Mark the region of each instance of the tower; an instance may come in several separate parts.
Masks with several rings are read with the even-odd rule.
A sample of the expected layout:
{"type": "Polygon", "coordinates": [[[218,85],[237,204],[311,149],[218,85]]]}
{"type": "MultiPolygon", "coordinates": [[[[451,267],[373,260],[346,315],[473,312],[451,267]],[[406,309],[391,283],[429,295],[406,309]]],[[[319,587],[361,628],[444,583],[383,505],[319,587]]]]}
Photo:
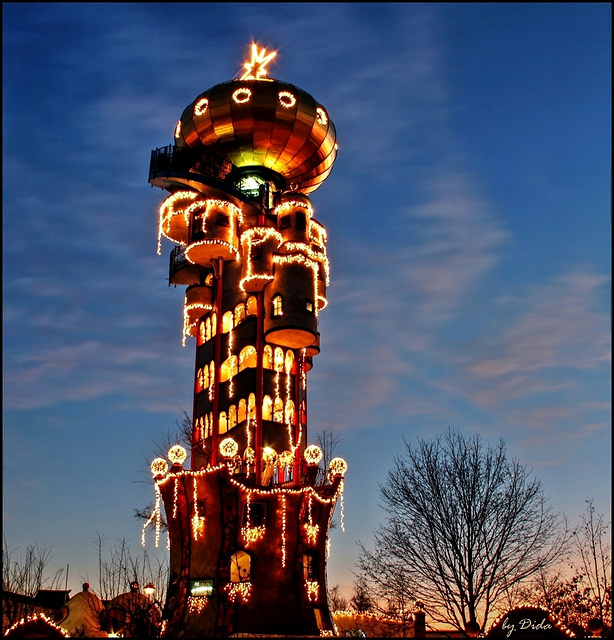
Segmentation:
{"type": "Polygon", "coordinates": [[[266,65],[276,55],[252,45],[252,57],[240,79],[216,85],[200,94],[185,109],[174,130],[174,144],[152,151],[149,183],[170,193],[160,206],[158,254],[163,236],[176,244],[170,257],[169,284],[186,286],[183,334],[196,339],[192,448],[188,469],[186,450],[177,445],[168,452],[171,466],[161,457],[152,463],[156,494],[156,539],[160,530],[160,504],[164,504],[169,534],[171,576],[165,609],[165,627],[167,635],[219,637],[238,634],[334,635],[326,594],[326,561],[330,520],[342,489],[346,463],[340,458],[331,459],[328,469],[318,467],[323,454],[316,445],[308,445],[307,375],[320,348],[318,316],[325,306],[329,270],[325,228],[316,220],[309,196],[330,175],[337,151],[335,128],[324,107],[298,87],[267,77],[266,65]]]}

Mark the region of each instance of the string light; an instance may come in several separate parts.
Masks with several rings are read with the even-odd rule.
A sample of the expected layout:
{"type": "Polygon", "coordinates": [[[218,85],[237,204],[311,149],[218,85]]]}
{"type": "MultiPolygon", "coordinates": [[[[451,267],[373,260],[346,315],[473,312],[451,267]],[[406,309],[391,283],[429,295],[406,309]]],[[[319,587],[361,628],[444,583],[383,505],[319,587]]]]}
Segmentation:
{"type": "Polygon", "coordinates": [[[251,61],[244,64],[246,71],[241,77],[240,80],[253,79],[258,80],[266,78],[267,73],[266,65],[276,56],[276,50],[268,54],[267,55],[266,48],[262,48],[259,52],[257,44],[252,44],[251,51],[251,61]]]}
{"type": "Polygon", "coordinates": [[[286,495],[282,494],[281,498],[282,506],[282,565],[285,569],[286,563],[286,495]]]}
{"type": "Polygon", "coordinates": [[[291,93],[287,91],[281,91],[278,95],[279,101],[282,107],[287,108],[291,108],[296,104],[296,100],[295,96],[291,93]]]}
{"type": "Polygon", "coordinates": [[[246,103],[250,100],[252,93],[249,88],[244,87],[239,89],[232,93],[232,98],[236,104],[242,104],[246,103]]]}
{"type": "MultiPolygon", "coordinates": [[[[161,525],[161,510],[160,508],[161,496],[157,481],[154,486],[156,497],[154,509],[148,520],[143,524],[141,535],[141,543],[144,548],[145,546],[145,530],[154,519],[155,521],[155,540],[154,544],[156,548],[159,546],[159,541],[161,525]]],[[[157,460],[161,460],[159,457],[157,460]]]]}
{"type": "Polygon", "coordinates": [[[319,593],[319,584],[317,581],[307,580],[305,582],[308,600],[311,602],[313,602],[318,599],[319,593]]]}
{"type": "Polygon", "coordinates": [[[158,235],[157,254],[161,255],[161,240],[162,236],[180,244],[185,246],[185,240],[183,241],[178,237],[171,237],[167,234],[170,230],[170,220],[179,215],[183,217],[183,226],[185,229],[185,239],[187,239],[187,230],[189,219],[186,215],[186,210],[177,205],[190,201],[191,202],[200,195],[193,191],[178,191],[166,198],[162,203],[159,209],[159,224],[158,235]],[[164,228],[168,228],[166,232],[164,228]]]}
{"type": "Polygon", "coordinates": [[[167,455],[169,459],[173,464],[173,466],[178,465],[182,465],[187,457],[187,451],[183,446],[179,445],[175,445],[170,448],[167,455]]]}
{"type": "Polygon", "coordinates": [[[327,115],[325,111],[322,107],[317,107],[316,110],[316,118],[318,123],[322,125],[326,125],[328,123],[328,119],[327,115]]]}
{"type": "MultiPolygon", "coordinates": [[[[61,634],[62,637],[70,637],[68,632],[60,626],[56,625],[45,613],[36,613],[21,619],[4,632],[3,636],[8,636],[14,631],[27,624],[41,621],[53,628],[56,631],[61,634]]],[[[18,633],[13,635],[23,635],[23,630],[18,633]]],[[[24,637],[29,637],[27,636],[21,636],[24,637]]],[[[33,637],[37,636],[29,636],[33,637]]]]}
{"type": "Polygon", "coordinates": [[[194,109],[194,115],[199,116],[204,115],[208,109],[209,102],[207,97],[201,99],[195,104],[194,109]]]}
{"type": "Polygon", "coordinates": [[[252,586],[252,582],[241,582],[239,583],[229,583],[224,586],[224,590],[228,595],[229,600],[234,603],[238,596],[243,602],[247,602],[251,596],[252,586]]]}
{"type": "Polygon", "coordinates": [[[164,476],[167,472],[169,467],[167,461],[160,457],[153,460],[150,466],[151,472],[154,477],[160,476],[164,476]]]}
{"type": "Polygon", "coordinates": [[[182,129],[182,125],[181,120],[178,120],[178,121],[175,128],[174,135],[175,138],[178,139],[180,138],[182,129]]]}
{"type": "Polygon", "coordinates": [[[188,596],[188,609],[190,614],[202,613],[206,607],[208,602],[208,598],[201,596],[188,596]]]}
{"type": "Polygon", "coordinates": [[[197,484],[197,480],[196,476],[193,476],[193,507],[194,511],[192,521],[192,527],[193,539],[197,540],[202,533],[204,528],[204,523],[205,519],[204,516],[200,516],[198,512],[198,501],[197,484]]]}
{"type": "Polygon", "coordinates": [[[233,458],[237,454],[238,450],[238,444],[233,438],[229,437],[221,441],[219,445],[219,450],[221,455],[226,458],[233,458]]]}
{"type": "Polygon", "coordinates": [[[309,445],[304,451],[303,455],[306,461],[310,465],[317,465],[321,461],[323,454],[321,449],[316,445],[309,445]]]}

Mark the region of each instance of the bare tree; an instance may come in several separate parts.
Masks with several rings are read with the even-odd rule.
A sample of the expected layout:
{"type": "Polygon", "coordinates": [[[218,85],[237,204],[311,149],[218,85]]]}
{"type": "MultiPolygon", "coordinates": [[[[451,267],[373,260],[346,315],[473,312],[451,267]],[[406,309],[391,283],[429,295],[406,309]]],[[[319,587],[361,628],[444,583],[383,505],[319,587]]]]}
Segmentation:
{"type": "Polygon", "coordinates": [[[327,590],[328,601],[331,611],[342,611],[347,610],[348,606],[348,602],[346,598],[342,595],[339,584],[337,584],[327,590]]]}
{"type": "Polygon", "coordinates": [[[611,603],[612,581],[611,546],[607,533],[611,523],[605,521],[604,514],[596,514],[592,498],[587,501],[586,513],[580,515],[581,524],[573,533],[575,551],[580,563],[576,570],[584,576],[594,602],[594,615],[602,621],[611,626],[611,603]]]}
{"type": "Polygon", "coordinates": [[[25,550],[10,548],[5,537],[3,541],[2,564],[3,625],[11,626],[24,617],[34,613],[34,604],[33,599],[39,590],[44,588],[59,589],[64,575],[64,569],[60,569],[52,576],[47,575],[48,565],[51,558],[52,547],[46,545],[40,546],[36,543],[27,546],[25,550]],[[26,598],[13,597],[13,593],[19,596],[26,596],[26,598]]]}
{"type": "Polygon", "coordinates": [[[318,472],[316,483],[321,484],[326,481],[329,467],[331,461],[335,456],[336,451],[338,447],[345,439],[344,437],[335,432],[334,427],[327,427],[318,433],[316,441],[322,452],[322,458],[318,472]]]}
{"type": "Polygon", "coordinates": [[[406,455],[397,457],[384,485],[379,488],[388,520],[374,531],[374,553],[360,544],[358,567],[379,594],[388,592],[396,597],[403,596],[403,602],[420,599],[433,620],[450,624],[462,631],[477,624],[483,630],[494,606],[503,599],[512,586],[552,564],[566,547],[569,537],[564,521],[548,507],[539,481],[516,461],[507,459],[505,443],[501,439],[497,447],[485,447],[480,436],[468,438],[449,429],[444,436],[431,441],[419,440],[415,448],[405,441],[406,455]]]}

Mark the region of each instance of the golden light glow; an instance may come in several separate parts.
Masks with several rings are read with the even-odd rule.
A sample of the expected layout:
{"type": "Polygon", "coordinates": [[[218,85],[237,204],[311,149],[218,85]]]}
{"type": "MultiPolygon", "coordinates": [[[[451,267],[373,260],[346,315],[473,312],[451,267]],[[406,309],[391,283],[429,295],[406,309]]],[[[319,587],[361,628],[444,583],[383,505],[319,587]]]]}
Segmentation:
{"type": "Polygon", "coordinates": [[[187,451],[183,446],[179,445],[175,445],[170,448],[167,455],[169,459],[173,464],[182,465],[187,457],[187,451]]]}
{"type": "Polygon", "coordinates": [[[224,586],[224,590],[228,595],[228,597],[231,602],[235,602],[236,598],[239,597],[243,602],[247,602],[251,596],[252,586],[252,582],[241,582],[239,583],[229,583],[224,586]]]}
{"type": "Polygon", "coordinates": [[[266,48],[263,47],[259,52],[258,45],[252,42],[251,49],[251,61],[243,64],[245,72],[240,79],[243,80],[253,79],[257,80],[265,78],[268,72],[266,68],[267,64],[273,60],[277,53],[276,51],[267,54],[266,48]]]}
{"type": "Polygon", "coordinates": [[[194,115],[199,116],[204,115],[208,109],[209,102],[207,98],[203,98],[197,102],[194,107],[194,115]]]}
{"type": "Polygon", "coordinates": [[[333,476],[344,476],[346,472],[348,467],[346,461],[343,459],[338,457],[331,460],[329,467],[330,471],[333,476]]]}
{"type": "Polygon", "coordinates": [[[237,454],[238,450],[238,445],[233,438],[228,437],[221,441],[219,445],[219,450],[221,455],[226,458],[233,458],[237,454]]]}
{"type": "Polygon", "coordinates": [[[243,88],[238,89],[232,94],[232,98],[236,104],[242,104],[246,103],[250,100],[252,93],[250,89],[245,87],[241,87],[243,88]]]}
{"type": "Polygon", "coordinates": [[[174,137],[177,139],[180,138],[181,134],[182,126],[181,120],[179,120],[176,125],[174,133],[174,137]]]}
{"type": "Polygon", "coordinates": [[[194,540],[198,540],[199,536],[203,534],[205,518],[198,513],[198,502],[197,483],[197,479],[194,475],[193,480],[193,507],[194,511],[191,523],[192,523],[192,531],[194,540]]]}
{"type": "Polygon", "coordinates": [[[200,596],[188,596],[188,609],[190,614],[199,613],[203,612],[208,602],[208,598],[200,596]]]}
{"type": "Polygon", "coordinates": [[[316,445],[309,445],[305,450],[303,454],[306,461],[310,465],[317,465],[321,461],[323,453],[321,449],[316,445]]]}
{"type": "Polygon", "coordinates": [[[296,100],[295,96],[291,93],[287,91],[281,91],[278,95],[281,106],[285,108],[291,108],[296,104],[296,100]]]}
{"type": "MultiPolygon", "coordinates": [[[[43,613],[36,613],[34,614],[23,618],[5,631],[4,635],[7,636],[20,627],[26,624],[40,620],[43,621],[64,637],[70,637],[67,631],[60,626],[56,625],[51,618],[50,618],[43,613]]],[[[28,637],[28,636],[23,636],[23,630],[21,630],[13,635],[17,636],[28,637]]],[[[37,636],[29,636],[33,637],[37,636]]]]}
{"type": "Polygon", "coordinates": [[[318,123],[322,125],[326,125],[328,123],[328,119],[327,115],[325,111],[322,107],[317,107],[316,112],[316,118],[318,123]]]}
{"type": "Polygon", "coordinates": [[[307,594],[308,600],[312,602],[318,599],[319,591],[319,582],[315,581],[306,580],[305,583],[307,594]]]}
{"type": "Polygon", "coordinates": [[[150,466],[151,472],[154,477],[159,476],[164,476],[167,472],[169,467],[167,462],[162,458],[157,458],[152,461],[150,466]]]}
{"type": "Polygon", "coordinates": [[[310,544],[315,544],[319,530],[319,525],[315,525],[307,523],[306,522],[304,526],[306,537],[310,544]]]}

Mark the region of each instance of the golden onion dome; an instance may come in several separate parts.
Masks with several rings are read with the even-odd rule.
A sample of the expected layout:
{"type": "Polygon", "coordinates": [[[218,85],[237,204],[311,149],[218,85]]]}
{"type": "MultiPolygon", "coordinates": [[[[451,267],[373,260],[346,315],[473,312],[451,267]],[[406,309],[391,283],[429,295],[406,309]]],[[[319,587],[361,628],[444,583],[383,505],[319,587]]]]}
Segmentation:
{"type": "Polygon", "coordinates": [[[201,149],[227,159],[239,168],[265,168],[282,176],[290,188],[307,194],[317,189],[330,173],[337,154],[337,148],[335,128],[325,109],[307,93],[294,85],[268,78],[235,80],[217,85],[202,93],[185,109],[175,129],[175,144],[179,147],[188,147],[197,151],[201,149]]]}

